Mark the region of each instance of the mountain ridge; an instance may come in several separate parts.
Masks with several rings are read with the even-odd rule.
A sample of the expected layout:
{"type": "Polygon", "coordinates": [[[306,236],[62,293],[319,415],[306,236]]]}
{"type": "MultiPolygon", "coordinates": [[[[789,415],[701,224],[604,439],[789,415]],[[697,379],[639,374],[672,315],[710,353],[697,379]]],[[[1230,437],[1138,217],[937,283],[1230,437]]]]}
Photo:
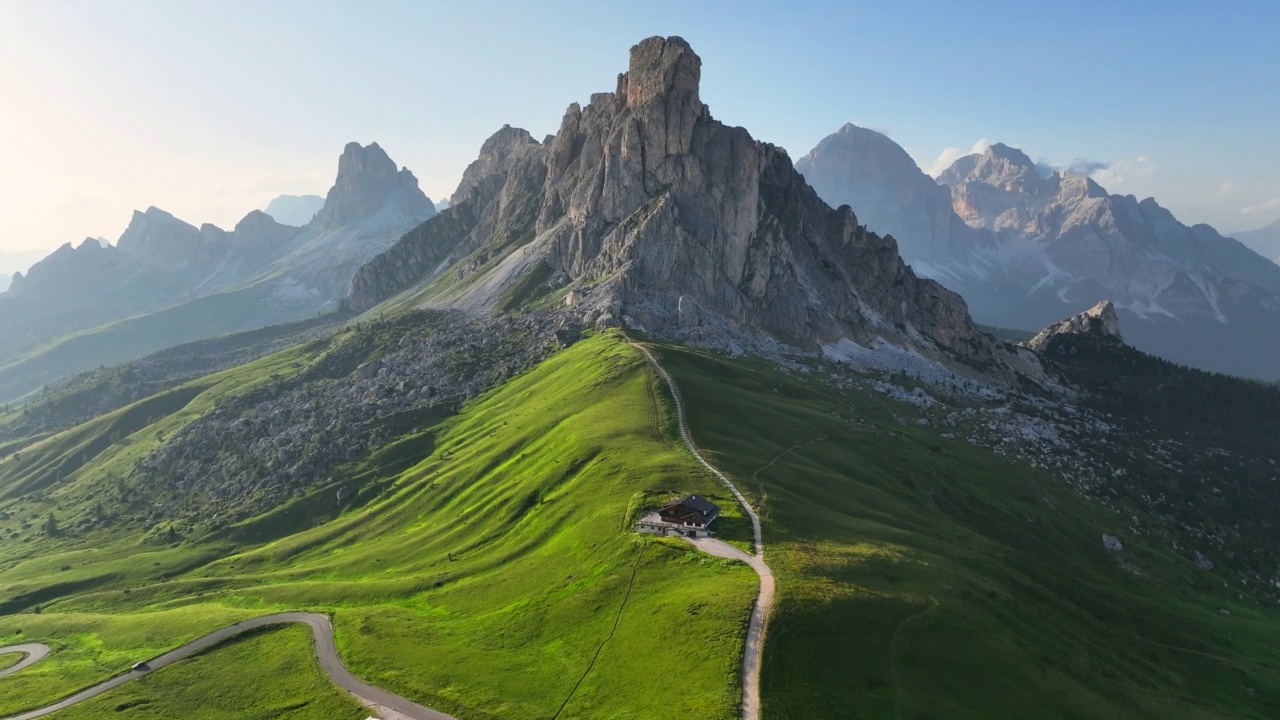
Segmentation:
{"type": "MultiPolygon", "coordinates": [[[[901,149],[872,156],[847,139],[852,134],[843,127],[807,156],[804,167],[819,193],[830,202],[871,202],[888,195],[878,208],[879,229],[898,238],[907,261],[925,277],[932,277],[964,296],[978,321],[1002,327],[1039,328],[1109,297],[1126,319],[1129,339],[1139,348],[1187,364],[1219,371],[1266,378],[1280,375],[1280,268],[1206,225],[1185,226],[1153,199],[1110,194],[1093,179],[1066,170],[1045,175],[1024,151],[996,142],[984,151],[959,158],[933,181],[901,149]],[[930,181],[951,194],[949,213],[922,191],[900,192],[899,187],[927,188],[930,181]],[[931,215],[964,223],[970,231],[957,231],[944,220],[922,226],[911,219],[931,215]]],[[[897,145],[882,135],[874,141],[880,146],[897,145]]],[[[863,128],[858,135],[878,134],[863,128]]]]}
{"type": "Polygon", "coordinates": [[[380,146],[350,143],[339,158],[337,179],[326,201],[328,209],[302,228],[283,225],[261,210],[250,211],[230,232],[208,223],[198,228],[155,207],[136,212],[115,245],[104,246],[91,238],[74,247],[69,242],[16,278],[0,298],[0,331],[21,341],[7,343],[0,354],[0,386],[9,393],[57,378],[59,372],[77,372],[99,364],[58,346],[67,340],[82,341],[84,334],[100,336],[93,344],[112,346],[106,355],[119,361],[204,337],[301,319],[334,309],[358,267],[436,212],[408,169],[399,169],[380,146]],[[217,306],[218,317],[200,321],[201,315],[217,306]],[[47,353],[62,353],[54,362],[47,353]]]}

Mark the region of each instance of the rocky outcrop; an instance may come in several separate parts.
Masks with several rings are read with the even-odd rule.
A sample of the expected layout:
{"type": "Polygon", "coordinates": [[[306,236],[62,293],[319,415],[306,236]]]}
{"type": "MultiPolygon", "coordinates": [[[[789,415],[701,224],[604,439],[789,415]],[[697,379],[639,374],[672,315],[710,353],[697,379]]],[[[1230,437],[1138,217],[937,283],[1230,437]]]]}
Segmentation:
{"type": "MultiPolygon", "coordinates": [[[[619,75],[615,92],[594,94],[588,106],[570,105],[555,136],[540,144],[523,131],[506,127],[487,142],[451,200],[452,208],[410,239],[374,263],[389,271],[404,258],[416,258],[420,286],[449,266],[458,281],[428,304],[495,309],[535,272],[551,277],[538,288],[575,292],[572,310],[591,322],[619,322],[650,332],[705,342],[727,337],[746,342],[762,336],[814,351],[844,340],[866,343],[881,339],[931,355],[959,358],[977,364],[997,362],[992,342],[975,328],[960,297],[931,281],[919,279],[901,260],[894,240],[866,231],[848,206],[834,209],[822,201],[795,170],[785,152],[714,120],[699,95],[701,60],[683,39],[654,37],[632,47],[628,72],[619,75]],[[466,203],[474,209],[476,226],[450,250],[455,235],[426,231],[466,203]]],[[[357,310],[404,284],[394,277],[382,286],[371,267],[361,272],[347,300],[357,310]]]]}
{"type": "Polygon", "coordinates": [[[1109,300],[1104,300],[1088,310],[1053,324],[1042,331],[1025,344],[1036,351],[1043,351],[1054,338],[1066,334],[1090,334],[1122,342],[1118,317],[1113,303],[1109,300]]]}

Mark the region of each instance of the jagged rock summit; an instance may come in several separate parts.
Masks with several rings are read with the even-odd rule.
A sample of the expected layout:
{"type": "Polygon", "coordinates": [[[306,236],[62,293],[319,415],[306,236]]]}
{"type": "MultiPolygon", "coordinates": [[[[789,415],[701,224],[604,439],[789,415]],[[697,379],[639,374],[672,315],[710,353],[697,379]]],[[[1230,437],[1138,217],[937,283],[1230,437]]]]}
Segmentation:
{"type": "Polygon", "coordinates": [[[1111,300],[1104,300],[1091,308],[1047,327],[1025,344],[1032,349],[1038,351],[1044,350],[1054,338],[1066,334],[1092,334],[1122,342],[1118,316],[1111,300]]]}
{"type": "Polygon", "coordinates": [[[884,342],[930,356],[984,365],[999,364],[994,344],[970,320],[963,299],[934,282],[917,278],[900,258],[894,240],[866,231],[847,205],[833,210],[806,184],[782,149],[754,140],[745,129],[725,126],[712,118],[700,95],[701,60],[684,39],[653,37],[631,48],[629,71],[619,75],[615,92],[594,94],[588,106],[570,105],[558,133],[541,144],[524,131],[506,126],[486,142],[444,212],[358,272],[347,299],[348,308],[362,311],[401,292],[423,304],[495,311],[527,296],[560,296],[585,322],[625,325],[656,334],[725,347],[766,339],[806,350],[832,352],[848,340],[866,346],[884,342]],[[449,271],[448,283],[430,282],[449,271]]]}
{"type": "Polygon", "coordinates": [[[434,204],[419,188],[417,178],[406,168],[399,169],[389,156],[376,142],[366,146],[353,142],[346,145],[339,161],[337,177],[313,223],[323,228],[336,228],[371,216],[391,204],[399,206],[405,214],[429,217],[435,214],[434,204]]]}

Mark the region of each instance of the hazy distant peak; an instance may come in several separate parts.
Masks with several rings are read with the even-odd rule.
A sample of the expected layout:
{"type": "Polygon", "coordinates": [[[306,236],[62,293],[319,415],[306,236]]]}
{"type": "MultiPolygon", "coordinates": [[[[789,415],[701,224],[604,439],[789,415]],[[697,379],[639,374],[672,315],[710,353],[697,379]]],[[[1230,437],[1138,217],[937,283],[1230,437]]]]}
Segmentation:
{"type": "Polygon", "coordinates": [[[366,146],[353,142],[346,145],[339,159],[337,178],[315,220],[323,227],[335,228],[373,215],[392,202],[399,205],[406,214],[423,214],[425,218],[435,214],[434,206],[419,188],[417,178],[406,168],[400,168],[376,142],[366,146]]]}
{"type": "Polygon", "coordinates": [[[110,246],[100,238],[85,238],[76,249],[76,250],[93,252],[100,251],[107,249],[110,246]]]}
{"type": "Polygon", "coordinates": [[[158,261],[172,259],[173,252],[184,252],[179,249],[195,245],[199,238],[199,231],[196,227],[177,218],[165,211],[155,207],[150,207],[144,212],[135,211],[129,225],[119,238],[116,247],[123,251],[149,257],[158,261]]]}
{"type": "Polygon", "coordinates": [[[315,195],[282,195],[272,199],[265,209],[265,213],[284,225],[299,227],[307,225],[323,207],[325,201],[323,197],[315,195]]]}
{"type": "Polygon", "coordinates": [[[846,123],[835,133],[824,138],[806,157],[816,156],[826,150],[834,147],[851,148],[858,146],[876,147],[880,152],[888,152],[905,157],[909,157],[905,150],[885,134],[875,130],[858,126],[852,123],[846,123]]]}
{"type": "Polygon", "coordinates": [[[1268,258],[1274,259],[1276,263],[1280,263],[1280,218],[1257,229],[1232,233],[1231,236],[1268,258]]]}

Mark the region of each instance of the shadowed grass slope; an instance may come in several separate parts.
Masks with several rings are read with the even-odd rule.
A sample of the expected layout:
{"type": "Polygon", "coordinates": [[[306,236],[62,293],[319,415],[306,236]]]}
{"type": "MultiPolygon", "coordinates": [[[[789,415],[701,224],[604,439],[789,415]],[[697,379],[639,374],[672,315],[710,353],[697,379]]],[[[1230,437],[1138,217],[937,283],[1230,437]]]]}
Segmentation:
{"type": "Polygon", "coordinates": [[[751,360],[732,360],[666,346],[661,353],[685,395],[692,429],[701,448],[760,502],[771,565],[779,579],[779,603],[769,631],[763,680],[764,712],[770,719],[865,718],[1271,718],[1280,703],[1280,617],[1225,590],[1215,576],[1127,531],[1125,520],[1078,497],[1062,480],[914,424],[919,411],[868,392],[838,393],[818,381],[751,360]],[[1099,536],[1119,531],[1126,535],[1124,553],[1104,552],[1099,536]]]}

